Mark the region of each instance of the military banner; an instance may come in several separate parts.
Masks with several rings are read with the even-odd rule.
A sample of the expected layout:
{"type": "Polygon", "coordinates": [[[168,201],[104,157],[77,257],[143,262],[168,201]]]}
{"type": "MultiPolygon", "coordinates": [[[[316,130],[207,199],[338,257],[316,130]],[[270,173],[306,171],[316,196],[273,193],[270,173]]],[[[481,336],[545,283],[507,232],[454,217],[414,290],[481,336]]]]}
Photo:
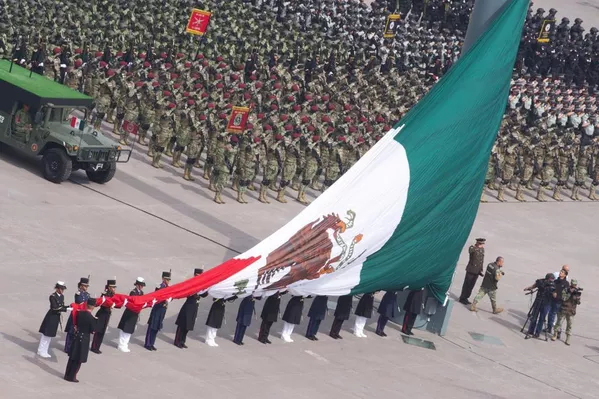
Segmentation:
{"type": "Polygon", "coordinates": [[[555,26],[555,20],[544,20],[538,37],[537,42],[542,43],[549,43],[550,41],[550,36],[555,26]]]}
{"type": "Polygon", "coordinates": [[[396,34],[396,31],[399,25],[400,15],[401,14],[390,14],[387,18],[384,32],[383,36],[386,38],[394,38],[396,34]]]}
{"type": "Polygon", "coordinates": [[[250,109],[247,107],[233,107],[227,126],[227,131],[230,133],[243,133],[246,127],[250,109]]]}
{"type": "Polygon", "coordinates": [[[196,35],[203,35],[206,33],[210,20],[211,16],[211,12],[203,10],[193,8],[186,28],[186,32],[196,35]]]}
{"type": "Polygon", "coordinates": [[[139,127],[138,125],[127,120],[126,119],[123,123],[122,128],[124,131],[130,134],[137,135],[139,127]]]}

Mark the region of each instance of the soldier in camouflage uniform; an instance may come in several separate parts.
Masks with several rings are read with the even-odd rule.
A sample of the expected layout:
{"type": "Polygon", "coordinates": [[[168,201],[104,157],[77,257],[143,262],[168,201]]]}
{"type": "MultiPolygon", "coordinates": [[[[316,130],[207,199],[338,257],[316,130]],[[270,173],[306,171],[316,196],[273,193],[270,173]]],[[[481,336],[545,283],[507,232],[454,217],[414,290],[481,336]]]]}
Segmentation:
{"type": "Polygon", "coordinates": [[[174,132],[174,119],[173,115],[176,105],[167,101],[165,105],[162,106],[162,110],[156,113],[159,119],[154,133],[155,137],[154,148],[154,152],[152,166],[156,168],[163,168],[160,160],[174,132]]]}
{"type": "Polygon", "coordinates": [[[333,142],[331,145],[329,160],[326,171],[325,175],[325,179],[323,187],[323,191],[327,189],[344,173],[343,167],[344,163],[345,154],[344,153],[344,145],[347,139],[343,136],[337,136],[337,142],[333,142]]]}
{"type": "Polygon", "coordinates": [[[311,138],[311,140],[305,149],[305,165],[303,170],[300,188],[298,191],[297,201],[305,205],[309,203],[305,195],[306,190],[318,172],[322,167],[322,162],[320,156],[320,137],[318,134],[314,134],[311,138]]]}
{"type": "Polygon", "coordinates": [[[93,125],[96,130],[100,130],[102,122],[109,108],[114,87],[114,83],[111,79],[115,74],[113,70],[107,70],[105,73],[105,78],[99,81],[99,87],[97,100],[96,105],[96,112],[94,120],[93,125]]]}
{"type": "Polygon", "coordinates": [[[544,152],[544,158],[542,163],[541,172],[541,181],[537,193],[536,199],[541,202],[547,202],[544,196],[545,190],[549,188],[555,174],[555,166],[557,162],[558,152],[558,144],[557,140],[552,140],[547,148],[544,152]]]}
{"type": "MultiPolygon", "coordinates": [[[[209,123],[208,126],[208,131],[206,143],[207,143],[206,150],[206,160],[204,164],[204,170],[203,179],[210,179],[211,173],[214,163],[214,151],[216,147],[217,143],[217,133],[215,128],[209,123]]],[[[211,185],[212,188],[212,182],[211,185]]]]}
{"type": "Polygon", "coordinates": [[[123,79],[121,75],[117,73],[116,76],[117,78],[112,100],[114,101],[110,105],[107,115],[107,120],[109,123],[113,123],[113,133],[120,136],[120,128],[122,125],[125,116],[124,109],[127,93],[127,82],[123,79]],[[113,112],[116,111],[116,119],[113,118],[113,112]]]}
{"type": "Polygon", "coordinates": [[[282,203],[286,203],[285,194],[286,189],[291,183],[294,178],[295,178],[300,156],[299,153],[299,140],[302,135],[298,132],[294,132],[290,138],[285,139],[286,143],[285,150],[285,157],[282,170],[280,188],[276,200],[282,203]]]}
{"type": "MultiPolygon", "coordinates": [[[[132,83],[129,83],[124,101],[124,121],[127,121],[129,125],[139,123],[140,95],[137,90],[141,87],[142,82],[137,82],[141,84],[136,86],[132,83]]],[[[123,128],[123,123],[118,127],[120,138],[119,144],[123,145],[129,145],[127,140],[130,133],[128,130],[123,128]]]]}
{"type": "Polygon", "coordinates": [[[581,201],[579,194],[580,189],[584,187],[588,176],[592,160],[593,154],[593,149],[591,145],[582,145],[579,151],[577,163],[575,173],[575,183],[572,189],[571,199],[577,201],[581,201]]]}
{"type": "Polygon", "coordinates": [[[497,198],[499,201],[504,202],[506,201],[503,194],[506,186],[510,184],[514,176],[517,167],[518,157],[517,151],[518,144],[515,140],[511,140],[506,146],[504,153],[502,166],[501,171],[501,176],[502,180],[499,187],[497,198]]]}
{"type": "Polygon", "coordinates": [[[194,129],[194,123],[188,111],[184,110],[179,110],[179,119],[175,119],[175,131],[176,143],[172,157],[172,165],[177,168],[182,168],[183,166],[180,161],[184,150],[191,142],[194,129]]]}
{"type": "Polygon", "coordinates": [[[214,202],[221,204],[225,203],[222,199],[222,191],[227,183],[229,177],[232,172],[233,165],[234,163],[235,151],[233,147],[233,143],[237,144],[238,140],[237,136],[232,135],[227,143],[228,135],[225,133],[222,134],[218,135],[216,144],[214,150],[214,164],[212,170],[211,182],[213,183],[215,190],[214,202]]]}
{"type": "Polygon", "coordinates": [[[596,193],[599,186],[599,144],[596,139],[594,143],[594,148],[592,162],[592,172],[591,176],[592,181],[590,187],[589,194],[588,198],[593,201],[599,200],[596,193]]]}
{"type": "Polygon", "coordinates": [[[237,174],[239,177],[237,202],[246,204],[248,203],[245,197],[246,190],[254,177],[259,166],[258,162],[259,160],[259,149],[261,145],[261,141],[259,137],[255,137],[252,141],[246,141],[243,148],[239,150],[238,158],[242,159],[239,163],[239,167],[237,174]]]}
{"type": "Polygon", "coordinates": [[[556,161],[557,171],[557,181],[555,185],[554,192],[552,198],[557,201],[561,202],[563,200],[560,196],[562,188],[566,185],[566,183],[569,178],[569,170],[571,150],[570,147],[570,143],[562,141],[560,141],[558,150],[557,163],[556,161]]]}
{"type": "Polygon", "coordinates": [[[274,141],[265,144],[266,146],[266,158],[263,164],[263,178],[260,189],[259,197],[259,201],[265,203],[270,203],[266,197],[268,188],[277,177],[281,162],[280,157],[280,152],[283,147],[284,150],[284,139],[282,135],[275,135],[274,141]]]}
{"type": "Polygon", "coordinates": [[[155,109],[155,103],[153,94],[151,91],[152,89],[147,84],[143,86],[142,85],[141,96],[139,103],[139,120],[140,122],[138,132],[138,136],[137,143],[141,145],[147,145],[146,140],[147,135],[149,130],[151,126],[154,121],[156,112],[155,109]]]}

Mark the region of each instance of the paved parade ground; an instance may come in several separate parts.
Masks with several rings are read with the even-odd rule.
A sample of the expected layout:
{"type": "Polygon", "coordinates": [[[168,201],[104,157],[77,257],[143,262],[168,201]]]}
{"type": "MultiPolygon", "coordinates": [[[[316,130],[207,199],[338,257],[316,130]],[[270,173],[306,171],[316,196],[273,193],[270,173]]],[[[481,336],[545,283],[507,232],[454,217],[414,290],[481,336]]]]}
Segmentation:
{"type": "MultiPolygon", "coordinates": [[[[280,322],[273,327],[273,345],[264,346],[255,339],[260,320],[254,321],[241,348],[231,342],[238,302],[227,305],[226,324],[219,332],[217,349],[202,343],[209,300],[201,302],[196,330],[190,333],[187,351],[173,347],[174,322],[182,301],[172,301],[154,353],[142,348],[149,311],[144,311],[127,355],[116,350],[117,326],[122,311],[115,310],[101,355],[92,354],[78,375],[82,383],[72,384],[62,380],[67,358],[62,333],[52,342],[51,359],[45,361],[35,355],[39,337],[37,331],[48,306],[48,297],[56,280],[65,280],[68,287],[64,297],[71,302],[79,278],[91,274],[90,293],[99,295],[107,279],[116,276],[119,292],[128,292],[137,276],[145,277],[150,291],[163,270],[172,269],[174,283],[190,277],[195,266],[211,267],[251,247],[303,209],[299,202],[260,204],[251,192],[249,205],[238,204],[227,190],[225,206],[213,203],[205,181],[187,182],[169,165],[160,171],[150,167],[148,159],[136,150],[131,162],[120,166],[115,179],[105,186],[89,184],[84,174],[76,171],[71,180],[57,186],[41,178],[38,165],[4,149],[0,155],[0,270],[4,282],[0,322],[0,390],[6,399],[50,397],[189,398],[397,398],[424,393],[425,397],[464,398],[486,397],[523,398],[539,395],[550,398],[599,397],[599,317],[595,303],[599,296],[593,284],[598,281],[596,230],[599,223],[599,203],[491,203],[482,205],[469,241],[479,236],[487,237],[486,263],[500,255],[505,257],[505,276],[500,283],[498,298],[506,312],[496,317],[490,313],[490,303],[485,298],[477,315],[456,303],[446,337],[418,331],[415,336],[434,342],[435,350],[404,344],[397,326],[391,325],[386,339],[375,336],[372,327],[376,320],[371,318],[366,339],[355,338],[349,331],[354,317],[344,325],[343,341],[326,337],[331,320],[325,320],[318,343],[304,339],[306,320],[295,331],[292,345],[279,340],[280,322]],[[525,341],[519,331],[530,303],[522,289],[548,272],[557,271],[564,262],[571,266],[571,274],[585,290],[575,323],[572,347],[561,342],[525,341]],[[488,335],[482,342],[472,339],[470,332],[488,335]]],[[[452,289],[452,298],[459,292],[468,255],[463,252],[452,289]]]]}

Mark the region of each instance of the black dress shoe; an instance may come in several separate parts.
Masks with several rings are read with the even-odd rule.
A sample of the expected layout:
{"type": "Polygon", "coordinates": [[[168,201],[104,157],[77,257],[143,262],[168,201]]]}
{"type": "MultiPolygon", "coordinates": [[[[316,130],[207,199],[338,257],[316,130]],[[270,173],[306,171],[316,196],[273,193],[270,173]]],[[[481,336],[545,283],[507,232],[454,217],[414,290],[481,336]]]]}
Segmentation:
{"type": "Polygon", "coordinates": [[[151,346],[151,350],[153,351],[157,351],[157,348],[155,346],[151,346]]]}
{"type": "Polygon", "coordinates": [[[414,335],[414,333],[410,331],[410,332],[407,333],[407,335],[412,336],[414,335]]]}
{"type": "Polygon", "coordinates": [[[97,354],[101,354],[102,352],[98,349],[91,349],[90,351],[97,354]]]}
{"type": "Polygon", "coordinates": [[[330,337],[334,339],[338,339],[338,336],[333,334],[329,334],[330,337]]]}
{"type": "Polygon", "coordinates": [[[267,344],[266,340],[262,339],[258,339],[259,342],[265,344],[267,344]]]}
{"type": "Polygon", "coordinates": [[[337,339],[343,339],[343,337],[338,334],[336,336],[337,339]]]}
{"type": "Polygon", "coordinates": [[[471,302],[467,299],[460,299],[459,302],[465,305],[471,305],[471,302]]]}
{"type": "Polygon", "coordinates": [[[144,346],[145,349],[151,351],[152,351],[152,347],[148,346],[144,346]]]}
{"type": "Polygon", "coordinates": [[[272,344],[272,343],[268,338],[264,340],[266,341],[267,344],[272,344]]]}
{"type": "Polygon", "coordinates": [[[378,336],[385,337],[384,333],[380,332],[377,331],[376,333],[378,336]]]}
{"type": "Polygon", "coordinates": [[[314,341],[318,341],[319,340],[315,335],[313,336],[312,336],[314,341]]]}
{"type": "Polygon", "coordinates": [[[182,345],[181,343],[181,348],[183,348],[187,349],[189,347],[187,345],[183,343],[182,345]]]}

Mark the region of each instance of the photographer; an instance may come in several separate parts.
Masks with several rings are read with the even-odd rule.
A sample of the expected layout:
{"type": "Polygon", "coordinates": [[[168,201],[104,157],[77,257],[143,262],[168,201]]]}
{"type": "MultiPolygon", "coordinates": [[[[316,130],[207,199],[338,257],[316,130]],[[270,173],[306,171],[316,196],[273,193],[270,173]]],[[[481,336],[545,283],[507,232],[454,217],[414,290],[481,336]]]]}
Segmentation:
{"type": "Polygon", "coordinates": [[[470,308],[471,311],[476,312],[478,303],[485,295],[489,295],[492,304],[493,314],[498,314],[502,312],[504,308],[496,307],[496,292],[498,288],[498,282],[505,273],[500,269],[503,267],[504,261],[503,257],[497,257],[496,261],[488,265],[480,288],[470,308]]]}
{"type": "MultiPolygon", "coordinates": [[[[570,346],[571,327],[572,329],[573,319],[576,314],[576,308],[581,302],[582,288],[577,288],[577,280],[572,280],[568,288],[562,292],[562,305],[557,318],[557,325],[559,326],[564,318],[566,319],[566,337],[565,344],[570,346]]],[[[554,334],[551,338],[554,342],[557,338],[557,329],[555,329],[554,334]]]]}
{"type": "Polygon", "coordinates": [[[554,292],[556,287],[553,273],[548,273],[545,278],[536,280],[534,284],[524,289],[524,291],[531,291],[537,288],[537,294],[533,305],[530,310],[528,315],[529,327],[525,339],[529,339],[532,335],[535,338],[539,338],[545,320],[550,310],[554,292]]]}

